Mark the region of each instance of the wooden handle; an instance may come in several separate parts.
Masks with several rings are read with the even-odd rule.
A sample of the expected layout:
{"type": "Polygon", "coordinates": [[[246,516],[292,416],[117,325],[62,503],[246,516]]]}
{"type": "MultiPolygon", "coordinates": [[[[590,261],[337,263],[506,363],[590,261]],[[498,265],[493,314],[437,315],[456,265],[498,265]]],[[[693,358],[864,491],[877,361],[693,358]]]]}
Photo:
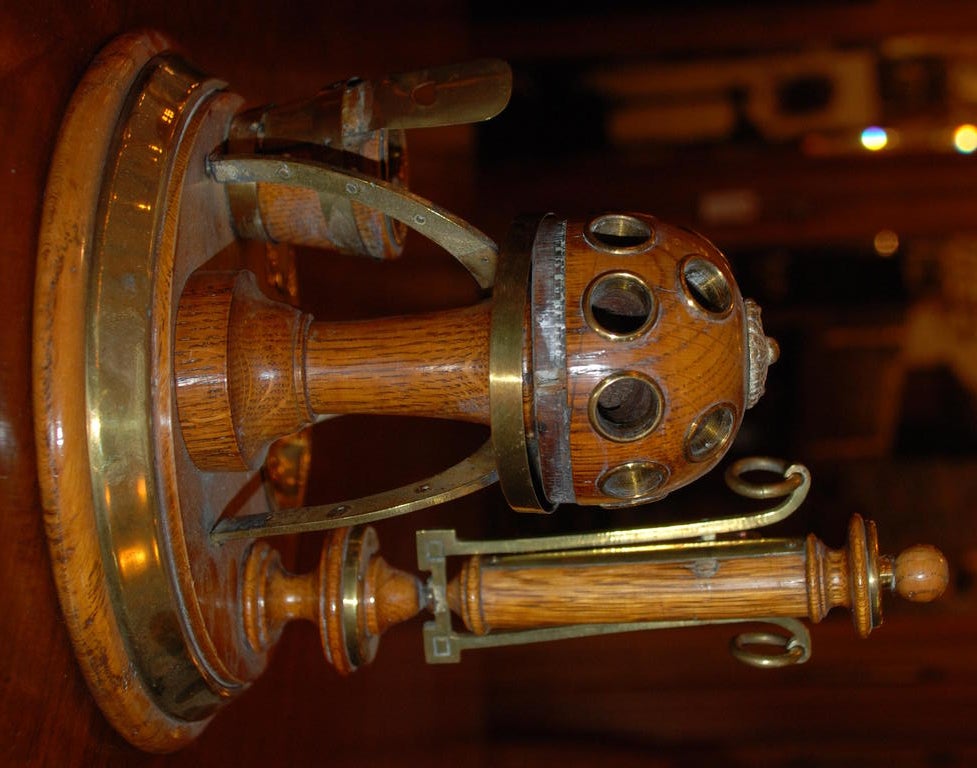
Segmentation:
{"type": "Polygon", "coordinates": [[[402,253],[407,229],[403,224],[359,203],[338,197],[328,198],[309,189],[276,184],[258,184],[255,191],[251,219],[260,222],[260,227],[253,226],[245,232],[255,232],[270,241],[323,249],[351,255],[362,255],[381,260],[396,258],[402,253]]]}
{"type": "Polygon", "coordinates": [[[306,337],[305,373],[309,403],[315,413],[371,413],[427,416],[489,424],[488,369],[490,303],[486,302],[460,309],[409,316],[336,323],[312,322],[306,337]]]}
{"type": "Polygon", "coordinates": [[[488,424],[489,303],[422,315],[336,323],[316,322],[293,307],[268,300],[259,291],[250,272],[194,274],[188,282],[178,308],[174,364],[180,424],[189,453],[199,468],[207,470],[237,470],[259,466],[270,443],[310,424],[320,415],[358,413],[428,416],[488,424]]]}
{"type": "Polygon", "coordinates": [[[855,515],[850,526],[848,548],[830,551],[812,534],[801,547],[796,543],[767,545],[762,553],[736,545],[725,549],[697,548],[685,559],[679,552],[669,561],[598,559],[592,556],[549,557],[530,564],[516,559],[474,557],[467,561],[448,589],[450,607],[473,633],[577,624],[652,621],[743,619],[773,617],[805,617],[817,623],[834,607],[851,608],[858,633],[864,636],[882,621],[878,606],[878,586],[893,588],[901,595],[917,601],[934,600],[945,588],[949,577],[944,557],[932,547],[914,547],[895,558],[880,558],[874,550],[874,525],[855,515]]]}
{"type": "Polygon", "coordinates": [[[310,621],[318,627],[325,657],[343,675],[372,660],[378,638],[390,626],[415,616],[422,609],[421,586],[415,577],[392,567],[376,554],[376,535],[370,528],[356,530],[347,528],[332,531],[325,539],[318,567],[309,573],[297,575],[284,570],[277,551],[261,540],[254,545],[246,561],[242,589],[242,617],[248,641],[256,652],[266,651],[276,643],[286,623],[293,620],[310,621]]]}

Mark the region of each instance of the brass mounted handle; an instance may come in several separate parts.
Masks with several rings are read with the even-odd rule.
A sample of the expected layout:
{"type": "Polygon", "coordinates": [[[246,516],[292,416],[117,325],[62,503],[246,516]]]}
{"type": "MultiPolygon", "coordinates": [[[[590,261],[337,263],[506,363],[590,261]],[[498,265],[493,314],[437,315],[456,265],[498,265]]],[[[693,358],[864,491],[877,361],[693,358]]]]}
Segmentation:
{"type": "MultiPolygon", "coordinates": [[[[327,659],[344,674],[373,658],[381,632],[427,608],[435,617],[424,626],[425,654],[430,663],[458,662],[464,649],[531,643],[613,633],[686,627],[704,624],[762,624],[765,630],[744,630],[732,639],[729,650],[737,660],[763,669],[807,662],[811,652],[810,634],[797,617],[817,623],[834,607],[849,608],[858,634],[864,637],[881,623],[881,593],[887,589],[918,603],[938,598],[948,582],[947,562],[933,547],[915,546],[894,557],[879,555],[875,525],[856,515],[850,521],[848,547],[832,551],[812,535],[803,540],[686,538],[675,538],[675,526],[627,532],[630,544],[606,544],[602,534],[490,542],[460,542],[451,530],[418,532],[419,567],[432,573],[427,585],[376,556],[378,545],[373,528],[342,529],[329,534],[318,569],[300,577],[283,572],[272,549],[262,542],[253,546],[247,562],[242,611],[250,640],[257,649],[271,646],[286,621],[299,618],[318,623],[327,659]],[[458,574],[448,581],[447,558],[463,556],[458,574]],[[452,614],[464,624],[468,634],[454,629],[452,614]]],[[[806,470],[767,458],[742,460],[732,467],[733,486],[753,497],[794,496],[806,494],[806,470]],[[745,482],[743,472],[782,467],[782,477],[767,483],[745,482]]],[[[714,530],[719,522],[729,531],[743,531],[744,520],[767,519],[760,515],[701,522],[702,530],[714,530]]]]}

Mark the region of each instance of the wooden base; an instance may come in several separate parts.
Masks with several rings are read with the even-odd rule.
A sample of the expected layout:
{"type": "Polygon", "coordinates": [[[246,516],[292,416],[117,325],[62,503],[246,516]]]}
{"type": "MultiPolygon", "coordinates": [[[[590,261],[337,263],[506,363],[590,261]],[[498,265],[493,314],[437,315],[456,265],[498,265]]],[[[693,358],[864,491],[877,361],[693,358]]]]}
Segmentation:
{"type": "MultiPolygon", "coordinates": [[[[273,265],[263,244],[251,253],[234,239],[223,189],[205,177],[206,156],[221,144],[240,100],[169,52],[171,44],[159,34],[147,33],[119,38],[101,53],[76,91],[63,124],[49,178],[40,236],[34,315],[34,398],[38,469],[53,567],[63,610],[78,660],[106,718],[134,745],[154,752],[175,749],[194,737],[222,704],[245,689],[265,667],[265,652],[250,648],[243,626],[237,595],[248,544],[212,545],[208,532],[227,511],[259,513],[269,508],[260,472],[201,473],[191,463],[178,428],[171,370],[177,300],[190,273],[210,259],[224,269],[258,263],[266,274],[282,268],[280,251],[273,265]]],[[[266,291],[282,299],[289,283],[268,277],[266,291]]]]}

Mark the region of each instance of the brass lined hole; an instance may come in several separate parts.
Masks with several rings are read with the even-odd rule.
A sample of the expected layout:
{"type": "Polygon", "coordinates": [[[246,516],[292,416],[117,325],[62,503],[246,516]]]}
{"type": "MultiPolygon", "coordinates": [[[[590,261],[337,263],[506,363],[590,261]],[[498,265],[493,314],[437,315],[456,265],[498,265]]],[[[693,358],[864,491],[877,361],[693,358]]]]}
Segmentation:
{"type": "Polygon", "coordinates": [[[712,458],[728,443],[732,435],[735,422],[735,413],[732,406],[721,404],[712,407],[702,414],[691,426],[686,439],[685,450],[687,456],[690,460],[698,462],[712,458]]]}
{"type": "Polygon", "coordinates": [[[626,272],[614,272],[597,277],[588,287],[585,293],[583,303],[586,321],[591,328],[606,338],[619,341],[632,339],[640,335],[653,324],[657,313],[657,303],[651,289],[636,275],[626,272]]]}
{"type": "Polygon", "coordinates": [[[594,389],[589,402],[589,416],[594,429],[605,438],[618,442],[633,441],[645,436],[657,426],[661,418],[663,409],[663,397],[659,388],[652,380],[636,372],[620,372],[607,377],[594,389]]]}
{"type": "Polygon", "coordinates": [[[733,304],[733,291],[725,274],[715,263],[702,256],[692,256],[683,263],[681,275],[683,287],[687,295],[697,307],[712,315],[723,316],[729,313],[733,304]]]}
{"type": "Polygon", "coordinates": [[[634,216],[623,214],[608,214],[593,219],[585,229],[586,239],[597,248],[615,253],[625,253],[637,251],[646,246],[652,238],[652,230],[649,224],[634,216]]]}
{"type": "Polygon", "coordinates": [[[597,484],[598,490],[603,494],[617,499],[628,500],[643,498],[655,492],[663,486],[668,478],[668,470],[662,465],[646,461],[636,461],[619,465],[608,470],[598,479],[597,484]]]}

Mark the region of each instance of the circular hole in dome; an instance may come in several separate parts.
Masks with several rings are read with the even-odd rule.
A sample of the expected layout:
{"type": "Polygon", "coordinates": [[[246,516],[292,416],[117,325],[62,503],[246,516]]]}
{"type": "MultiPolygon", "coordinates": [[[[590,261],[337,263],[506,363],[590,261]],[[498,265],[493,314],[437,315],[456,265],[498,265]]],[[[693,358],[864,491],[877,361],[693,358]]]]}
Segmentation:
{"type": "Polygon", "coordinates": [[[603,380],[595,389],[591,396],[589,409],[591,423],[600,435],[617,442],[626,442],[636,440],[646,435],[658,425],[663,411],[663,397],[657,385],[646,377],[635,372],[613,374],[603,380]]]}
{"type": "Polygon", "coordinates": [[[641,499],[655,492],[665,484],[669,474],[666,468],[656,463],[644,461],[636,461],[619,465],[608,470],[597,481],[598,490],[605,495],[616,499],[629,500],[641,499]]]}
{"type": "Polygon", "coordinates": [[[605,337],[615,340],[628,340],[639,336],[653,324],[656,316],[657,306],[654,294],[640,278],[630,273],[616,272],[600,276],[591,283],[584,294],[584,308],[586,320],[591,328],[605,337]]]}
{"type": "Polygon", "coordinates": [[[712,407],[700,416],[692,425],[687,435],[685,447],[687,456],[690,460],[698,462],[713,458],[728,443],[732,435],[735,422],[735,413],[732,407],[728,405],[718,405],[712,407]]]}
{"type": "Polygon", "coordinates": [[[733,303],[733,291],[725,274],[715,263],[702,256],[692,256],[684,262],[682,268],[682,283],[688,296],[695,305],[709,314],[719,316],[725,315],[731,310],[733,303]]]}
{"type": "Polygon", "coordinates": [[[634,216],[623,214],[608,214],[596,218],[589,223],[585,230],[589,242],[595,246],[614,253],[626,253],[642,249],[652,239],[652,230],[649,224],[634,216]]]}

